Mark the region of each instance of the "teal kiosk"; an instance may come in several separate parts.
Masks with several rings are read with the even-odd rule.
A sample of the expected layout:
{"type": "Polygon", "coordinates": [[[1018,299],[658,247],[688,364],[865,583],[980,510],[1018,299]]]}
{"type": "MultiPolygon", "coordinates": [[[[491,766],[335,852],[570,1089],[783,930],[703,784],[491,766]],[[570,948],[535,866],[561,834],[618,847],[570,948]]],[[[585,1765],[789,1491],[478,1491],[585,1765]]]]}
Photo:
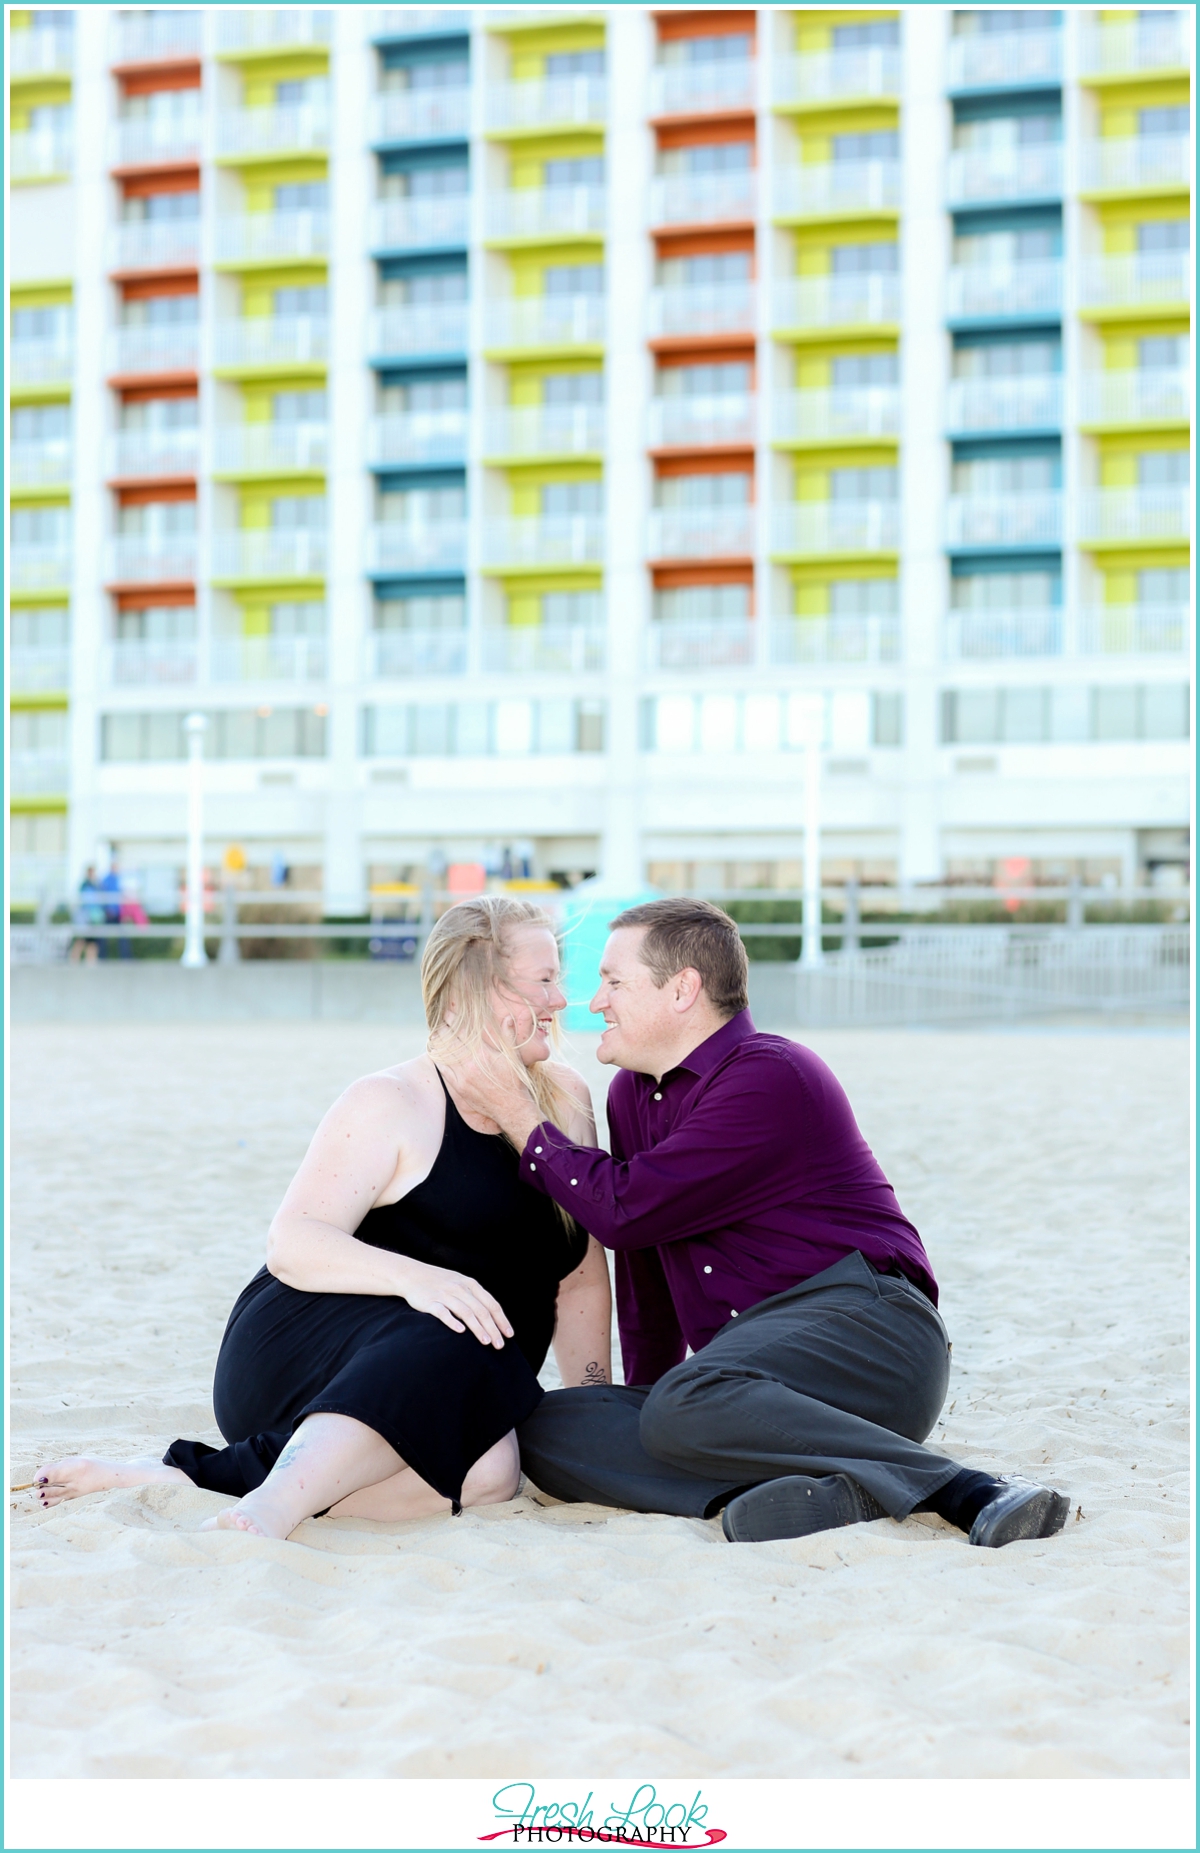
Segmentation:
{"type": "Polygon", "coordinates": [[[588,1007],[599,986],[599,964],[609,931],[609,922],[625,909],[660,897],[655,890],[647,888],[635,893],[608,890],[600,881],[583,882],[565,896],[561,912],[563,986],[568,1002],[562,1020],[566,1031],[598,1031],[602,1027],[600,1018],[591,1014],[588,1007]]]}

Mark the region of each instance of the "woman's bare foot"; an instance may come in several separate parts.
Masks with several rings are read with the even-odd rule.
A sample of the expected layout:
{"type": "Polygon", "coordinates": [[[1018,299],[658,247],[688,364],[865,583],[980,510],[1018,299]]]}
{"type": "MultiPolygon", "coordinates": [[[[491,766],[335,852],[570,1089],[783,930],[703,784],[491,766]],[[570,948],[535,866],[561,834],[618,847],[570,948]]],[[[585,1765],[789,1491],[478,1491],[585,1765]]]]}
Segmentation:
{"type": "Polygon", "coordinates": [[[93,1457],[69,1457],[39,1466],[34,1478],[34,1487],[41,1504],[48,1508],[64,1501],[102,1490],[163,1482],[188,1481],[188,1476],[179,1469],[166,1466],[150,1457],[121,1462],[93,1457]]]}
{"type": "Polygon", "coordinates": [[[265,1484],[243,1498],[234,1506],[203,1522],[201,1530],[225,1529],[238,1531],[254,1536],[284,1540],[301,1520],[294,1517],[281,1501],[271,1496],[265,1484]]]}

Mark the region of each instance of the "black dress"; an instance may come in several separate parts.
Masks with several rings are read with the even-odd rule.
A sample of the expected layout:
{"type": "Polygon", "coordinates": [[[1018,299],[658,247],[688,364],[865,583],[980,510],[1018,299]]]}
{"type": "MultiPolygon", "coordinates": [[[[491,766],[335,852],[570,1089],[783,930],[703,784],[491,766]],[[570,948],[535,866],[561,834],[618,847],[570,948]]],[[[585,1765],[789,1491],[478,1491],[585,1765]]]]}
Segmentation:
{"type": "Polygon", "coordinates": [[[325,1411],[351,1416],[380,1434],[421,1478],[458,1506],[464,1477],[475,1462],[530,1413],[544,1394],[536,1380],[553,1334],[558,1283],[585,1257],[587,1236],[573,1223],[568,1230],[551,1200],[520,1182],[518,1153],[500,1136],[477,1133],[464,1122],[442,1081],[446,1099],[444,1135],[430,1175],[397,1202],[370,1210],[354,1233],[372,1246],[471,1276],[502,1306],[516,1335],[499,1351],[394,1297],[300,1291],[262,1269],[241,1293],[230,1315],[217,1362],[213,1398],[217,1424],[230,1445],[221,1450],[185,1440],[175,1441],[163,1459],[211,1490],[241,1496],[263,1482],[296,1426],[308,1415],[325,1411]]]}

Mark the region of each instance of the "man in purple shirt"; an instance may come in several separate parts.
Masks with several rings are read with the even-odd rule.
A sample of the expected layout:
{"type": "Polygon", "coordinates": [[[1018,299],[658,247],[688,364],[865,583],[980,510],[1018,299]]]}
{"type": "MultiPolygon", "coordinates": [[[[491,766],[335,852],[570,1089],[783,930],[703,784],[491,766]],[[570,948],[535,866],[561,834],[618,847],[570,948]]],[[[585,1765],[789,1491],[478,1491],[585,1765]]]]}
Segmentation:
{"type": "Polygon", "coordinates": [[[825,1064],[797,1042],[755,1031],[747,1006],[745,952],[733,921],[708,903],[680,897],[636,906],[612,921],[593,1010],[605,1016],[598,1058],[621,1068],[607,1100],[612,1153],[574,1145],[536,1109],[500,1063],[478,1070],[478,1109],[496,1119],[520,1151],[524,1181],[553,1197],[615,1254],[618,1317],[627,1387],[594,1386],[551,1392],[519,1431],[523,1462],[537,1485],[556,1497],[700,1516],[724,1507],[723,1530],[733,1542],[795,1536],[858,1521],[930,1508],[968,1533],[973,1544],[996,1546],[1060,1531],[1069,1505],[1061,1494],[1023,1479],[978,1473],[923,1448],[946,1396],[950,1351],[929,1259],[854,1120],[845,1092],[825,1064]]]}

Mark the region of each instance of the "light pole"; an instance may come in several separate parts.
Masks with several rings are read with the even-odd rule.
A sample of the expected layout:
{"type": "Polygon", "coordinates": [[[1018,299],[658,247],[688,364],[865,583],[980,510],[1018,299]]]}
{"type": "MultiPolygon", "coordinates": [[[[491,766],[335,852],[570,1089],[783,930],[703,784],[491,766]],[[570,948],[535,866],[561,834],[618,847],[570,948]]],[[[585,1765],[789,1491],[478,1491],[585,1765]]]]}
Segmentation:
{"type": "Polygon", "coordinates": [[[819,967],[823,964],[820,850],[820,762],[825,730],[825,700],[821,694],[801,696],[794,702],[791,719],[793,730],[804,748],[804,877],[802,965],[808,968],[819,967]]]}
{"type": "Polygon", "coordinates": [[[203,792],[203,739],[207,724],[207,717],[199,712],[187,715],[184,725],[188,741],[188,828],[185,944],[181,962],[185,968],[203,968],[208,962],[204,940],[203,792]]]}

